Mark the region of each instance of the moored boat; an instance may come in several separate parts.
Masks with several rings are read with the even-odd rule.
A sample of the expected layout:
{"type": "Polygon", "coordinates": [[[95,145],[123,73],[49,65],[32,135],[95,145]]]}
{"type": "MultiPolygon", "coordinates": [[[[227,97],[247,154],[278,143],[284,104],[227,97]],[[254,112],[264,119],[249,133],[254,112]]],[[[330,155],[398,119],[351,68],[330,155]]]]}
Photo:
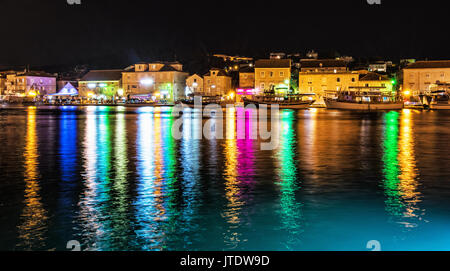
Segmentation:
{"type": "Polygon", "coordinates": [[[405,102],[404,104],[404,108],[406,109],[410,109],[419,110],[425,109],[424,103],[423,105],[421,102],[405,102]]]}
{"type": "Polygon", "coordinates": [[[401,110],[403,107],[403,103],[381,103],[353,102],[339,101],[329,100],[325,100],[325,101],[327,108],[332,109],[358,110],[370,111],[373,110],[401,110]]]}
{"type": "Polygon", "coordinates": [[[337,93],[337,98],[334,99],[330,98],[326,98],[325,101],[327,108],[332,109],[357,110],[367,111],[378,110],[398,110],[403,109],[404,105],[400,99],[389,92],[385,92],[377,90],[373,90],[370,88],[357,88],[354,90],[346,91],[342,91],[337,93]]]}
{"type": "Polygon", "coordinates": [[[243,100],[245,106],[250,105],[255,105],[258,107],[264,105],[270,108],[276,105],[280,109],[306,109],[310,108],[315,101],[310,95],[298,94],[293,94],[289,95],[280,96],[274,95],[254,95],[249,98],[244,97],[243,100]]]}
{"type": "Polygon", "coordinates": [[[194,108],[197,105],[201,104],[202,108],[212,104],[214,104],[218,105],[222,107],[226,107],[228,105],[234,105],[234,101],[232,100],[225,100],[220,96],[196,96],[194,97],[189,98],[191,99],[186,99],[176,102],[176,104],[181,104],[190,108],[194,108]]]}

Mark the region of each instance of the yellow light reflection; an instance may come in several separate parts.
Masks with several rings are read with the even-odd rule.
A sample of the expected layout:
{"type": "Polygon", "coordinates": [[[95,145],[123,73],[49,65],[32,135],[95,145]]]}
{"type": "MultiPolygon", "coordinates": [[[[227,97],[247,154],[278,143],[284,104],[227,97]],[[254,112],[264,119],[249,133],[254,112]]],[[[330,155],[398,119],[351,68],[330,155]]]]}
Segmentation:
{"type": "MultiPolygon", "coordinates": [[[[236,117],[235,113],[230,111],[227,115],[227,138],[225,141],[225,167],[224,171],[225,183],[225,195],[227,202],[223,215],[229,225],[227,230],[224,235],[225,243],[232,248],[236,247],[240,241],[240,235],[237,231],[240,223],[240,214],[243,203],[240,199],[239,195],[240,191],[238,184],[239,184],[237,173],[237,149],[236,140],[233,139],[236,132],[236,117]]],[[[245,121],[245,118],[240,121],[245,121]]]]}
{"type": "MultiPolygon", "coordinates": [[[[159,113],[155,115],[155,124],[154,128],[156,132],[155,140],[154,145],[158,147],[158,149],[155,153],[155,163],[156,163],[154,172],[155,176],[155,184],[154,182],[155,188],[154,192],[155,202],[155,206],[158,211],[158,215],[155,216],[155,220],[166,220],[166,211],[164,207],[163,181],[165,168],[164,162],[162,154],[163,150],[162,145],[161,117],[159,113]]],[[[156,112],[160,112],[160,108],[156,108],[156,112]]]]}
{"type": "Polygon", "coordinates": [[[47,230],[47,213],[41,201],[39,178],[38,163],[38,156],[39,158],[36,130],[36,107],[29,107],[28,110],[27,123],[26,142],[24,154],[25,166],[24,178],[25,182],[25,198],[24,202],[25,206],[21,215],[21,223],[18,227],[19,233],[19,240],[20,238],[25,249],[40,248],[45,245],[45,234],[47,230]]]}
{"type": "Polygon", "coordinates": [[[411,110],[405,109],[402,115],[399,145],[399,154],[398,158],[400,169],[400,173],[398,177],[400,182],[399,187],[403,200],[405,203],[405,210],[404,217],[417,217],[417,203],[420,202],[420,192],[417,191],[418,186],[417,175],[418,177],[418,172],[416,164],[414,148],[414,137],[412,115],[411,110]]]}

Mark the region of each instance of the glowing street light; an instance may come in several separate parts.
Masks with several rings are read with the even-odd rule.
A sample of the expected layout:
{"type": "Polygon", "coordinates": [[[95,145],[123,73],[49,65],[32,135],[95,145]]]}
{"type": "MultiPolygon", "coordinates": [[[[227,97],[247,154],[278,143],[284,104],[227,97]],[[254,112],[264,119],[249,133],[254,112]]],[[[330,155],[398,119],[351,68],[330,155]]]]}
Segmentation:
{"type": "Polygon", "coordinates": [[[147,79],[143,79],[139,82],[142,84],[146,86],[149,86],[153,84],[154,82],[152,78],[145,78],[147,79]]]}

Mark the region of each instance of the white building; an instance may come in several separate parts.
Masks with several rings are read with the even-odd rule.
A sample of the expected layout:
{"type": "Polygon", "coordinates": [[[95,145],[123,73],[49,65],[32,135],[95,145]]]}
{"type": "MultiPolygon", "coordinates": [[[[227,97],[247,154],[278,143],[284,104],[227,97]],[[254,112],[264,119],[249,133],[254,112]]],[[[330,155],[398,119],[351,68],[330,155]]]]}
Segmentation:
{"type": "Polygon", "coordinates": [[[44,72],[30,71],[26,71],[22,72],[11,73],[6,75],[6,90],[3,95],[22,96],[34,96],[51,94],[56,92],[56,75],[49,74],[44,72]]]}
{"type": "Polygon", "coordinates": [[[204,82],[202,77],[196,74],[193,74],[186,79],[186,88],[187,92],[186,95],[193,94],[197,94],[202,95],[203,93],[204,82]]]}

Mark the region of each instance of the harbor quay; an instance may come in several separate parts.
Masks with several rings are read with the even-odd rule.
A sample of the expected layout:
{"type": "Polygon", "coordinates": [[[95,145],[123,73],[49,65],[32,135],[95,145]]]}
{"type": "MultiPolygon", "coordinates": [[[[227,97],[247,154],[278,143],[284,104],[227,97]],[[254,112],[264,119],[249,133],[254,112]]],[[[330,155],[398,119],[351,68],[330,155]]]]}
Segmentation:
{"type": "MultiPolygon", "coordinates": [[[[211,68],[205,75],[187,73],[180,62],[141,62],[122,69],[98,70],[85,69],[65,76],[59,74],[32,70],[27,68],[22,71],[12,70],[0,71],[0,101],[5,104],[51,105],[172,106],[181,103],[192,106],[195,96],[201,96],[203,104],[216,103],[224,107],[228,104],[244,105],[249,104],[272,106],[276,104],[282,108],[291,109],[324,108],[354,110],[396,110],[404,108],[417,109],[449,109],[450,73],[450,61],[418,61],[410,59],[394,63],[390,61],[378,62],[364,66],[359,65],[351,57],[331,59],[321,59],[314,55],[310,58],[293,59],[283,54],[271,54],[271,58],[254,60],[253,58],[241,57],[227,58],[219,64],[220,68],[211,68]]],[[[216,58],[227,57],[216,54],[216,58]]]]}

